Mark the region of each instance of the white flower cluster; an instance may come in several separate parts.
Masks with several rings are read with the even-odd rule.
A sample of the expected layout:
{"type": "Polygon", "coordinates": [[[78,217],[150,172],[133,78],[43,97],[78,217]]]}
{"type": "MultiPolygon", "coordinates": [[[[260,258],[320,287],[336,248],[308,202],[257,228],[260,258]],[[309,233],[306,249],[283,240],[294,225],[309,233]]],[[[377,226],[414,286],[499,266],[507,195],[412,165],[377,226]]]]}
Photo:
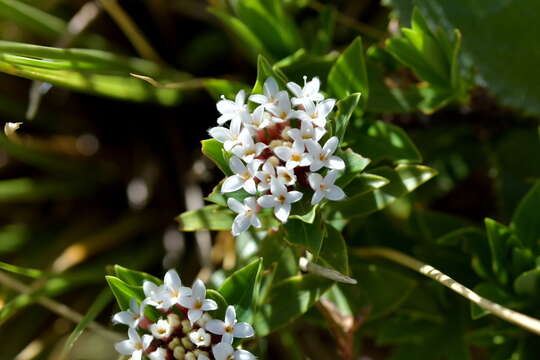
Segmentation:
{"type": "Polygon", "coordinates": [[[232,346],[234,338],[246,338],[254,336],[254,330],[250,324],[243,322],[237,322],[234,306],[228,306],[224,321],[214,319],[206,312],[218,309],[217,303],[210,299],[206,299],[206,289],[204,283],[200,280],[196,280],[191,288],[183,286],[177,272],[169,269],[164,278],[164,285],[158,285],[147,280],[143,284],[143,288],[146,298],[139,304],[135,299],[131,300],[130,309],[118,313],[113,316],[113,322],[129,326],[128,334],[129,338],[116,344],[115,348],[120,354],[131,356],[130,360],[211,360],[252,360],[256,357],[249,352],[241,349],[234,350],[232,346]],[[160,318],[154,322],[144,315],[146,307],[153,307],[161,314],[160,318]]]}
{"type": "Polygon", "coordinates": [[[228,193],[243,189],[252,196],[245,198],[243,203],[233,198],[228,198],[228,206],[237,214],[232,227],[232,232],[235,236],[245,231],[251,226],[260,227],[261,223],[257,215],[261,208],[272,208],[277,219],[285,223],[289,216],[292,204],[300,200],[304,194],[304,189],[312,188],[313,192],[311,204],[317,204],[324,198],[331,200],[341,200],[346,196],[340,187],[334,185],[339,170],[345,170],[345,162],[334,154],[339,144],[338,137],[330,137],[322,146],[320,142],[326,134],[327,117],[335,106],[335,99],[325,99],[320,92],[320,81],[316,77],[308,82],[304,76],[304,87],[290,81],[287,86],[293,97],[285,90],[280,90],[275,79],[271,77],[265,81],[262,94],[251,95],[248,100],[258,105],[253,112],[249,111],[243,90],[238,93],[234,102],[223,98],[217,104],[217,108],[221,115],[217,121],[220,126],[209,129],[209,134],[224,145],[224,150],[232,154],[229,165],[234,174],[225,180],[221,188],[222,193],[228,193]],[[329,168],[324,177],[321,172],[329,168]],[[229,128],[223,126],[230,121],[229,128]]]}

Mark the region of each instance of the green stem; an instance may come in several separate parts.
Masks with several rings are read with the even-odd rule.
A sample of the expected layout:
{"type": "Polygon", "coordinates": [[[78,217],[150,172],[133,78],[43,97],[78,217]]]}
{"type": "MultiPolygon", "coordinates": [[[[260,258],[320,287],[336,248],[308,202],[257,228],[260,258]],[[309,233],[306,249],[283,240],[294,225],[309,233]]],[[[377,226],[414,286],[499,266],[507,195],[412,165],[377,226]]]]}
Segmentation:
{"type": "Polygon", "coordinates": [[[457,282],[445,274],[436,269],[431,266],[400,252],[388,248],[378,247],[370,248],[357,248],[353,250],[353,253],[361,257],[374,257],[372,256],[382,257],[400,264],[424,275],[440,283],[484,309],[488,311],[502,319],[515,324],[534,333],[540,335],[540,320],[533,318],[500,305],[482,297],[465,286],[457,282]]]}

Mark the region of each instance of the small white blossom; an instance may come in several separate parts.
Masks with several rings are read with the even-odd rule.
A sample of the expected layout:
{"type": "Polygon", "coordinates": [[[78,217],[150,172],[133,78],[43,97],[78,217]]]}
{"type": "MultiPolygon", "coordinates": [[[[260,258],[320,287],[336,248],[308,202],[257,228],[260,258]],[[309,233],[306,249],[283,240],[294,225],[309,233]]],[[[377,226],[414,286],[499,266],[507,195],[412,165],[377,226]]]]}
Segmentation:
{"type": "Polygon", "coordinates": [[[112,319],[113,323],[120,323],[126,325],[131,328],[137,328],[140,322],[144,317],[144,308],[146,304],[144,302],[139,305],[135,298],[130,298],[130,308],[125,311],[120,312],[115,314],[112,319]]]}
{"type": "Polygon", "coordinates": [[[254,178],[262,162],[261,160],[255,159],[248,163],[247,167],[238,157],[234,156],[229,161],[229,168],[236,174],[227,178],[222,185],[221,190],[224,193],[236,191],[242,188],[250,194],[255,194],[257,190],[254,178]]]}
{"type": "Polygon", "coordinates": [[[277,167],[277,179],[282,183],[287,186],[291,186],[295,184],[297,179],[293,169],[289,169],[285,167],[279,166],[281,167],[277,167]]]}
{"type": "Polygon", "coordinates": [[[165,292],[165,286],[159,286],[154,283],[150,281],[145,280],[143,283],[143,290],[146,297],[145,299],[145,303],[158,309],[163,309],[165,302],[167,298],[165,292]]]}
{"type": "Polygon", "coordinates": [[[162,307],[163,309],[167,310],[171,307],[177,304],[180,304],[180,299],[191,295],[191,289],[187,287],[182,286],[180,278],[176,270],[172,269],[165,274],[164,279],[164,290],[165,302],[162,307]]]}
{"type": "Polygon", "coordinates": [[[302,116],[301,119],[305,121],[308,120],[312,121],[317,127],[324,128],[326,124],[328,114],[332,111],[335,104],[335,99],[327,99],[316,104],[310,101],[304,103],[305,112],[302,116]]]}
{"type": "Polygon", "coordinates": [[[189,338],[196,346],[201,347],[209,346],[211,342],[211,335],[206,332],[203,328],[200,328],[196,331],[192,331],[194,332],[189,333],[189,338]]]}
{"type": "Polygon", "coordinates": [[[282,160],[286,162],[286,168],[292,169],[299,166],[303,167],[311,164],[311,159],[305,151],[304,142],[295,141],[292,147],[284,146],[279,146],[274,149],[274,153],[282,160]]]}
{"type": "MultiPolygon", "coordinates": [[[[314,127],[310,119],[302,119],[301,122],[300,128],[295,128],[288,130],[287,135],[291,138],[296,142],[303,143],[307,140],[312,140],[318,142],[324,135],[327,131],[322,127],[314,127]]],[[[307,114],[306,117],[310,117],[307,114]]]]}
{"type": "Polygon", "coordinates": [[[274,208],[274,214],[280,221],[284,223],[286,222],[291,210],[291,204],[297,202],[302,198],[303,194],[298,191],[288,191],[285,185],[275,178],[271,180],[271,195],[265,195],[259,198],[257,201],[260,206],[264,208],[274,208]]]}
{"type": "Polygon", "coordinates": [[[271,125],[272,125],[271,119],[271,115],[265,111],[263,104],[255,109],[253,113],[250,117],[246,124],[248,127],[254,130],[261,130],[271,125]]]}
{"type": "Polygon", "coordinates": [[[232,153],[241,158],[247,163],[250,163],[255,157],[260,155],[263,150],[267,147],[265,144],[259,142],[255,143],[249,131],[246,129],[241,131],[239,138],[241,143],[232,149],[232,153]]]}
{"type": "Polygon", "coordinates": [[[318,203],[325,197],[331,200],[335,201],[343,199],[346,196],[342,189],[336,185],[334,185],[338,172],[334,170],[330,170],[324,178],[318,173],[311,173],[308,177],[308,181],[310,185],[314,192],[311,202],[312,206],[318,203]]]}
{"type": "Polygon", "coordinates": [[[132,360],[141,360],[143,353],[150,345],[153,339],[151,335],[146,334],[141,337],[134,328],[130,328],[128,331],[128,335],[129,339],[116,343],[114,346],[117,352],[123,355],[130,355],[132,360]]]}
{"type": "Polygon", "coordinates": [[[171,335],[174,330],[174,329],[168,321],[164,319],[159,319],[157,322],[150,325],[149,329],[155,339],[168,339],[171,335]]]}
{"type": "Polygon", "coordinates": [[[255,176],[256,176],[256,178],[260,180],[260,181],[257,186],[259,192],[263,192],[270,189],[270,183],[272,178],[276,176],[276,172],[274,167],[271,162],[272,161],[267,160],[263,165],[262,167],[262,171],[258,171],[255,176]]]}
{"type": "Polygon", "coordinates": [[[148,355],[149,360],[166,360],[168,359],[167,354],[167,350],[163,348],[159,347],[161,348],[157,348],[156,350],[149,354],[148,355]]]}
{"type": "Polygon", "coordinates": [[[233,198],[229,198],[227,202],[229,208],[238,214],[234,219],[231,232],[235,236],[237,236],[248,229],[250,225],[258,228],[262,226],[261,222],[257,216],[257,202],[254,197],[250,197],[245,199],[243,204],[239,201],[233,198]]]}
{"type": "Polygon", "coordinates": [[[275,104],[278,99],[278,94],[286,92],[284,91],[280,91],[278,85],[276,81],[273,77],[269,77],[264,83],[263,88],[264,95],[258,94],[250,95],[249,100],[255,103],[260,104],[265,108],[271,106],[275,105],[275,104]]]}
{"type": "Polygon", "coordinates": [[[220,341],[230,344],[232,344],[234,338],[248,338],[254,336],[255,333],[252,326],[250,324],[243,322],[237,322],[235,308],[231,305],[229,305],[226,310],[225,321],[217,320],[211,320],[206,324],[205,328],[212,333],[218,335],[222,335],[222,340],[220,341]]]}
{"type": "Polygon", "coordinates": [[[221,342],[212,347],[212,352],[216,360],[254,360],[257,358],[252,354],[245,350],[240,349],[235,351],[231,345],[225,342],[221,342]]]}
{"type": "Polygon", "coordinates": [[[187,297],[182,297],[179,304],[188,309],[188,318],[192,325],[202,317],[204,311],[209,311],[216,310],[218,307],[217,303],[213,300],[205,298],[206,294],[206,289],[204,284],[201,280],[197,279],[194,283],[192,287],[191,296],[187,297]]]}
{"type": "Polygon", "coordinates": [[[308,101],[315,102],[323,101],[324,97],[319,91],[320,89],[320,81],[317,77],[313,77],[311,81],[307,82],[307,78],[308,77],[304,76],[304,86],[303,88],[299,85],[293,82],[287,83],[287,88],[296,96],[291,99],[294,106],[303,105],[308,101]]]}
{"type": "Polygon", "coordinates": [[[339,143],[338,137],[334,136],[327,141],[322,148],[320,144],[310,140],[306,141],[306,146],[309,152],[311,162],[310,167],[310,171],[317,171],[324,167],[337,170],[341,170],[345,169],[345,164],[343,160],[339,157],[333,155],[339,143]]]}
{"type": "Polygon", "coordinates": [[[273,114],[272,121],[276,123],[282,123],[289,120],[299,118],[301,112],[293,109],[290,102],[289,95],[285,92],[278,94],[278,99],[277,103],[267,109],[273,114]]]}
{"type": "Polygon", "coordinates": [[[217,122],[221,125],[225,123],[230,120],[237,118],[241,118],[243,113],[247,112],[247,105],[245,105],[245,90],[240,90],[237,94],[234,101],[226,99],[222,95],[222,100],[216,104],[218,110],[222,115],[218,118],[217,122]]]}
{"type": "MultiPolygon", "coordinates": [[[[223,127],[215,127],[210,129],[209,134],[218,141],[224,144],[223,148],[227,151],[231,151],[235,146],[242,144],[239,138],[241,131],[241,125],[242,121],[238,118],[231,120],[230,129],[223,127]]],[[[249,115],[246,113],[247,117],[249,115]]]]}
{"type": "Polygon", "coordinates": [[[200,327],[204,327],[208,321],[209,321],[213,318],[207,313],[204,313],[201,318],[197,321],[197,323],[200,327]]]}

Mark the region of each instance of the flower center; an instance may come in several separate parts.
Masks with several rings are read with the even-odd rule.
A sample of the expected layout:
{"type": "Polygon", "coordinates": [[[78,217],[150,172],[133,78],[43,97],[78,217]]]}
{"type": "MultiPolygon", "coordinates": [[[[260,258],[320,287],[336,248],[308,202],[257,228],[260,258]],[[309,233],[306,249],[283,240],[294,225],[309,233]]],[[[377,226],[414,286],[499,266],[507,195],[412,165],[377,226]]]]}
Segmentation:
{"type": "Polygon", "coordinates": [[[301,160],[301,155],[297,154],[292,154],[291,159],[292,160],[298,162],[301,160]]]}
{"type": "Polygon", "coordinates": [[[284,120],[285,118],[286,120],[287,114],[285,112],[282,112],[279,117],[284,120]]]}
{"type": "Polygon", "coordinates": [[[321,153],[319,156],[319,158],[321,161],[325,161],[326,159],[326,158],[325,154],[321,153]]]}
{"type": "Polygon", "coordinates": [[[140,315],[138,314],[133,314],[132,317],[133,320],[135,320],[139,319],[140,315]]]}
{"type": "Polygon", "coordinates": [[[162,335],[166,333],[165,329],[162,328],[157,330],[158,334],[162,335]]]}
{"type": "Polygon", "coordinates": [[[244,172],[241,176],[244,180],[248,180],[250,177],[250,176],[249,172],[244,172]]]}
{"type": "Polygon", "coordinates": [[[307,140],[305,139],[310,139],[313,137],[309,134],[306,134],[302,136],[302,139],[307,140]]]}
{"type": "Polygon", "coordinates": [[[284,178],[286,182],[290,182],[292,181],[292,177],[287,173],[285,173],[284,175],[283,173],[283,178],[284,178]]]}
{"type": "Polygon", "coordinates": [[[143,348],[142,344],[141,343],[138,343],[134,344],[134,349],[137,350],[142,350],[143,348]]]}
{"type": "Polygon", "coordinates": [[[228,326],[225,326],[224,331],[227,333],[232,333],[234,331],[234,327],[230,325],[226,325],[228,326]]]}
{"type": "Polygon", "coordinates": [[[197,300],[194,305],[194,309],[198,309],[197,310],[201,309],[202,305],[203,305],[201,301],[199,300],[197,300]]]}
{"type": "Polygon", "coordinates": [[[245,153],[246,156],[253,155],[257,152],[253,149],[249,149],[251,150],[247,150],[245,153]]]}
{"type": "Polygon", "coordinates": [[[282,203],[281,204],[285,203],[286,199],[287,198],[283,195],[279,195],[278,198],[278,202],[282,203]]]}

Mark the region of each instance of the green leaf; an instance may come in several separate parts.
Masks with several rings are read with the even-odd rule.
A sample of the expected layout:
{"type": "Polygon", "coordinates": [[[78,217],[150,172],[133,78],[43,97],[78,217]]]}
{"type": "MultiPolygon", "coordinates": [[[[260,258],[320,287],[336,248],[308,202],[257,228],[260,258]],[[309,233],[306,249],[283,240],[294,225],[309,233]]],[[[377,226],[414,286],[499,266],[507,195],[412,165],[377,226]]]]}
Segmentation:
{"type": "Polygon", "coordinates": [[[163,281],[152,275],[146,273],[125,268],[119,265],[115,265],[114,268],[115,273],[118,278],[123,281],[129,285],[136,286],[142,286],[144,281],[149,281],[154,283],[157,285],[162,285],[163,281]]]}
{"type": "Polygon", "coordinates": [[[362,171],[369,165],[370,159],[366,158],[361,155],[356,153],[351,149],[347,149],[344,151],[338,152],[338,156],[344,160],[345,164],[345,171],[341,175],[337,183],[341,187],[345,186],[353,180],[362,171]]]}
{"type": "Polygon", "coordinates": [[[0,269],[9,272],[29,277],[38,279],[45,276],[45,273],[42,271],[37,269],[27,268],[22,267],[10,264],[3,262],[0,261],[0,269]]]}
{"type": "Polygon", "coordinates": [[[143,301],[145,297],[144,293],[141,286],[135,286],[129,285],[123,281],[116,277],[112,276],[105,276],[106,279],[117,301],[120,308],[124,311],[129,309],[131,299],[136,299],[139,303],[143,301]]]}
{"type": "MultiPolygon", "coordinates": [[[[367,193],[375,190],[387,185],[390,181],[384,177],[367,173],[363,173],[355,176],[350,183],[346,185],[345,190],[346,194],[351,197],[367,193]]],[[[339,180],[337,182],[338,185],[342,186],[339,180]]]]}
{"type": "Polygon", "coordinates": [[[258,296],[262,266],[262,259],[259,258],[242,268],[236,271],[228,277],[225,280],[219,289],[219,292],[227,302],[229,304],[234,305],[237,312],[239,321],[251,322],[253,315],[253,306],[258,296]]]}
{"type": "Polygon", "coordinates": [[[530,190],[520,203],[512,218],[511,227],[523,244],[533,250],[537,249],[540,238],[540,223],[537,216],[538,210],[540,207],[540,183],[536,183],[530,190]]]}
{"type": "Polygon", "coordinates": [[[373,174],[381,176],[389,180],[390,183],[374,191],[350,197],[343,201],[328,203],[328,205],[332,211],[339,211],[343,217],[348,218],[358,216],[365,216],[369,214],[382,209],[399,198],[407,194],[436,175],[436,171],[429,167],[417,165],[399,165],[394,169],[384,167],[372,170],[373,174]]]}
{"type": "Polygon", "coordinates": [[[486,218],[485,223],[488,240],[491,252],[491,264],[493,272],[500,284],[504,285],[508,283],[509,278],[508,271],[508,266],[510,262],[510,251],[511,247],[510,238],[512,234],[507,227],[491,219],[486,218]]]}
{"type": "Polygon", "coordinates": [[[328,267],[328,266],[345,275],[350,275],[347,245],[341,233],[332,226],[325,226],[325,236],[320,253],[318,258],[323,266],[328,267]]]}
{"type": "Polygon", "coordinates": [[[225,317],[226,307],[227,309],[228,304],[226,300],[218,291],[211,289],[207,289],[206,294],[206,298],[214,300],[217,303],[218,307],[216,310],[212,311],[209,312],[212,317],[216,319],[224,319],[225,317]]]}
{"type": "Polygon", "coordinates": [[[61,37],[67,30],[67,23],[61,19],[39,9],[31,6],[21,1],[13,0],[0,0],[0,18],[6,19],[11,21],[42,36],[47,36],[47,37],[55,40],[61,37]]]}
{"type": "Polygon", "coordinates": [[[540,268],[535,268],[537,269],[530,270],[523,273],[516,278],[514,282],[514,288],[517,294],[521,296],[533,296],[538,297],[540,294],[540,268]]]}
{"type": "Polygon", "coordinates": [[[300,84],[303,82],[303,76],[312,77],[318,77],[321,79],[326,79],[339,54],[335,52],[333,52],[320,56],[315,56],[309,53],[304,49],[300,49],[293,54],[281,60],[274,64],[274,68],[282,71],[288,79],[300,84]]]}
{"type": "Polygon", "coordinates": [[[83,49],[66,49],[33,45],[13,42],[0,41],[0,72],[33,80],[42,81],[77,91],[124,100],[143,102],[152,101],[168,106],[176,104],[181,100],[181,92],[177,89],[161,89],[152,86],[129,75],[132,73],[149,76],[157,80],[166,79],[166,81],[188,79],[187,75],[165,68],[160,67],[152,62],[135,58],[126,58],[103,51],[83,49]]]}
{"type": "Polygon", "coordinates": [[[223,148],[223,144],[214,139],[201,140],[203,154],[205,155],[216,164],[221,171],[227,176],[229,176],[233,174],[229,167],[229,159],[225,152],[223,148]]]}
{"type": "Polygon", "coordinates": [[[300,275],[291,277],[274,284],[266,301],[255,315],[253,325],[258,336],[265,336],[288,324],[308,311],[311,307],[334,282],[321,278],[316,275],[300,275]]]}
{"type": "Polygon", "coordinates": [[[350,127],[346,140],[349,145],[356,152],[370,159],[374,164],[384,160],[388,160],[399,163],[418,163],[422,161],[422,156],[410,138],[400,127],[380,121],[372,121],[374,122],[365,121],[358,126],[350,127]]]}
{"type": "Polygon", "coordinates": [[[283,226],[285,233],[286,239],[290,244],[304,248],[310,251],[314,256],[318,256],[320,250],[322,245],[325,234],[325,229],[320,216],[316,216],[315,221],[311,224],[295,218],[290,218],[283,226]]]}
{"type": "Polygon", "coordinates": [[[245,190],[241,189],[233,192],[227,193],[221,193],[221,187],[225,179],[219,182],[219,184],[215,186],[211,193],[204,199],[219,205],[227,207],[227,201],[229,198],[233,198],[241,202],[246,198],[250,196],[245,190]]]}
{"type": "Polygon", "coordinates": [[[334,123],[335,127],[334,134],[336,136],[341,140],[342,140],[345,134],[349,121],[349,120],[358,104],[360,99],[361,95],[360,93],[354,93],[339,101],[337,104],[338,111],[334,123]]]}
{"type": "Polygon", "coordinates": [[[369,91],[367,74],[364,56],[364,51],[361,38],[357,37],[349,46],[337,60],[331,70],[328,76],[328,90],[331,94],[339,99],[342,99],[355,93],[361,93],[361,107],[363,112],[368,99],[369,91]]]}
{"type": "Polygon", "coordinates": [[[281,89],[286,89],[286,85],[288,81],[286,77],[281,70],[273,67],[270,63],[264,56],[260,55],[257,62],[257,75],[256,82],[252,90],[252,94],[262,94],[264,82],[270,77],[274,77],[276,81],[281,89]]]}
{"type": "Polygon", "coordinates": [[[82,334],[86,328],[109,304],[112,300],[113,296],[109,289],[105,288],[97,297],[88,310],[86,314],[83,319],[79,322],[66,341],[63,348],[61,358],[64,358],[69,352],[75,343],[82,334]]]}

